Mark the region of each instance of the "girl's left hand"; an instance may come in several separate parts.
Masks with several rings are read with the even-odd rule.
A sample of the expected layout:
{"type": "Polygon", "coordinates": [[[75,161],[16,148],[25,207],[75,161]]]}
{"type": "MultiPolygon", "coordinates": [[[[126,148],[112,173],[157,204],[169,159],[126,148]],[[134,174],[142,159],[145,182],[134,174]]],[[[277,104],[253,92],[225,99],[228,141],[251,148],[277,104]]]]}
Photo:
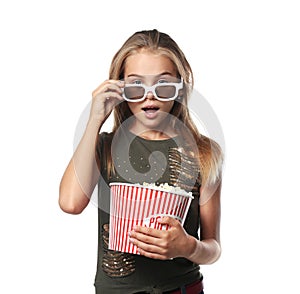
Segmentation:
{"type": "Polygon", "coordinates": [[[140,254],[149,258],[165,260],[170,259],[177,257],[187,257],[193,249],[193,246],[195,246],[195,242],[192,242],[193,237],[187,234],[179,221],[171,217],[163,217],[160,221],[161,225],[162,224],[170,225],[168,230],[159,230],[147,227],[140,226],[136,226],[133,231],[129,232],[130,242],[131,242],[138,247],[138,250],[140,254]]]}

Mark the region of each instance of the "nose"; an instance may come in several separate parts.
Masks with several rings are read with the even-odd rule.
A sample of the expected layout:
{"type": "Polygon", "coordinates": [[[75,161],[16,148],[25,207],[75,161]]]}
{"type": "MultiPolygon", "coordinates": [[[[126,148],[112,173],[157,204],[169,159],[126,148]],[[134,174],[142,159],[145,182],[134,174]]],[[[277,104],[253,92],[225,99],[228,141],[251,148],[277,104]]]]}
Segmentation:
{"type": "Polygon", "coordinates": [[[154,99],[155,99],[155,97],[152,91],[148,91],[146,96],[147,97],[145,98],[150,100],[151,98],[151,100],[154,99]]]}

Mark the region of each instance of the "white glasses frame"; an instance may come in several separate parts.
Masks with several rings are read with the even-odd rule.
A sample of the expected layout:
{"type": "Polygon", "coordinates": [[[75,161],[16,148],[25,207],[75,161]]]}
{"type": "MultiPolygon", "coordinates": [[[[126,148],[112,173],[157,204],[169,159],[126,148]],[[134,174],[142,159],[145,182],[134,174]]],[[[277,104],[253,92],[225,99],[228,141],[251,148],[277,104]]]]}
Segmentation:
{"type": "Polygon", "coordinates": [[[181,77],[181,81],[178,83],[157,83],[151,86],[148,86],[144,84],[125,84],[122,95],[124,99],[125,100],[129,102],[140,102],[144,100],[145,100],[149,92],[151,91],[154,97],[158,100],[163,102],[175,100],[178,96],[178,92],[183,88],[183,80],[181,77]],[[144,96],[138,99],[129,99],[125,96],[124,89],[130,87],[140,87],[144,88],[145,92],[144,91],[144,96]],[[172,97],[166,98],[162,98],[158,97],[155,91],[158,86],[174,86],[176,90],[174,96],[172,97]]]}

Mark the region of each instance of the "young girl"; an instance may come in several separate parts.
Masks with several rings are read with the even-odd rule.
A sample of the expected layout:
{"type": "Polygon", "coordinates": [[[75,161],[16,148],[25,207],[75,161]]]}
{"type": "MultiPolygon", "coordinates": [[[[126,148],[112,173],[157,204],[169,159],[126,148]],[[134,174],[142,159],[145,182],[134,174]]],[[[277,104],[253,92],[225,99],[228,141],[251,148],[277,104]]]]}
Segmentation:
{"type": "Polygon", "coordinates": [[[63,176],[60,187],[59,203],[62,210],[68,213],[76,214],[81,213],[88,204],[95,186],[98,182],[98,192],[99,238],[97,271],[95,279],[96,293],[203,293],[202,276],[199,265],[213,263],[218,259],[221,253],[219,230],[222,153],[217,143],[199,133],[190,117],[187,105],[187,100],[193,86],[193,76],[191,68],[183,53],[175,42],[166,34],[153,30],[134,33],[113,57],[108,80],[104,81],[94,92],[90,115],[85,132],[63,176]],[[138,255],[113,251],[108,249],[109,228],[109,186],[110,182],[151,183],[167,183],[192,192],[193,199],[183,227],[178,220],[171,217],[163,217],[160,222],[169,225],[170,229],[166,231],[137,226],[128,234],[131,242],[137,246],[139,251],[138,255]],[[102,126],[113,110],[114,124],[112,133],[101,132],[102,126]]]}

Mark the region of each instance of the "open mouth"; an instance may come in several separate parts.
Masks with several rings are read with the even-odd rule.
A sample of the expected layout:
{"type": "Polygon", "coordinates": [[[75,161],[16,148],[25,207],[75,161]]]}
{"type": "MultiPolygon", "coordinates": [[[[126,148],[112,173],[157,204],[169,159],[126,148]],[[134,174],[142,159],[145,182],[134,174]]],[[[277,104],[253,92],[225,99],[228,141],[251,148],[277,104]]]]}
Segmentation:
{"type": "Polygon", "coordinates": [[[159,107],[145,107],[141,109],[147,113],[154,113],[159,110],[159,107]]]}

